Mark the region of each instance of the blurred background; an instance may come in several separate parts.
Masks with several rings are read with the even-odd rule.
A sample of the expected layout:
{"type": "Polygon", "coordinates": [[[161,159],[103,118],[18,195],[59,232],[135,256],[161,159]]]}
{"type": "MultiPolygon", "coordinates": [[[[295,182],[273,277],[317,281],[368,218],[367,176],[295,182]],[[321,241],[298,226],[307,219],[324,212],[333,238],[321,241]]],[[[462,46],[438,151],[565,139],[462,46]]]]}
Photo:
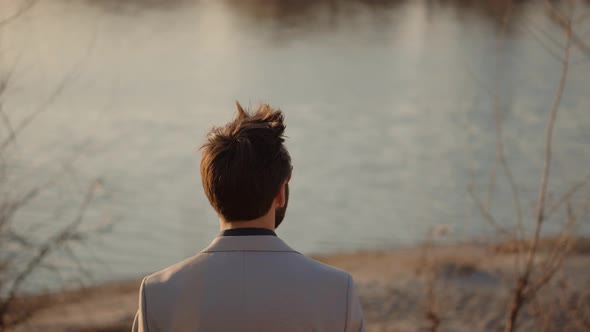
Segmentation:
{"type": "MultiPolygon", "coordinates": [[[[289,149],[294,167],[288,216],[277,233],[304,254],[329,254],[420,245],[433,229],[443,229],[448,242],[484,239],[493,231],[479,202],[486,201],[485,211],[493,210],[496,227],[512,227],[515,222],[513,187],[501,177],[497,148],[499,123],[503,147],[521,202],[524,228],[532,231],[545,153],[545,132],[562,70],[563,31],[544,1],[472,0],[83,0],[0,0],[0,43],[2,175],[1,193],[5,203],[17,197],[10,216],[11,231],[24,237],[2,249],[2,257],[36,257],[24,249],[54,238],[74,223],[73,241],[42,256],[50,268],[36,269],[19,287],[19,292],[35,293],[139,278],[199,252],[219,232],[217,218],[202,192],[199,173],[199,147],[211,126],[222,124],[233,117],[235,100],[252,107],[264,101],[285,111],[289,149]]],[[[572,46],[566,85],[555,124],[548,201],[552,203],[590,174],[590,47],[590,1],[554,1],[555,6],[576,2],[569,12],[575,21],[578,47],[572,46]]],[[[574,211],[588,209],[590,188],[586,184],[570,197],[574,211]]],[[[577,234],[588,234],[588,214],[579,213],[577,234]]],[[[544,225],[543,234],[553,234],[564,225],[558,221],[544,225]]],[[[14,263],[14,274],[27,267],[14,263]]]]}

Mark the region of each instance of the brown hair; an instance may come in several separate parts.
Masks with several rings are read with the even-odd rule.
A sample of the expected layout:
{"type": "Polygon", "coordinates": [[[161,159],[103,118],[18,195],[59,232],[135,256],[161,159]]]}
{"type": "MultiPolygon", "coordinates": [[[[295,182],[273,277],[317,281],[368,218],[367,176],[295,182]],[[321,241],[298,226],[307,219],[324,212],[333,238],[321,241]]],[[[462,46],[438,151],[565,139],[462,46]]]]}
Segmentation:
{"type": "Polygon", "coordinates": [[[225,221],[238,221],[255,219],[267,213],[283,182],[290,177],[292,168],[289,154],[284,145],[284,117],[281,111],[273,109],[267,104],[261,104],[252,115],[243,109],[237,101],[237,112],[233,120],[222,127],[215,127],[209,132],[206,143],[201,147],[202,153],[200,169],[204,191],[212,206],[225,221]]]}

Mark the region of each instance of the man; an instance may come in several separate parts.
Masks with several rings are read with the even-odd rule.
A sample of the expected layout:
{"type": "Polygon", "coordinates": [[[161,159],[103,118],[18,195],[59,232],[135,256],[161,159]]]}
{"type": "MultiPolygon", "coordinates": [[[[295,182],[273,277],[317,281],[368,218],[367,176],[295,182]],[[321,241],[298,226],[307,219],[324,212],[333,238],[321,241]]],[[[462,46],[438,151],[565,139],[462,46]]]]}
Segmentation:
{"type": "Polygon", "coordinates": [[[290,156],[284,145],[283,113],[263,104],[251,115],[238,104],[236,117],[223,127],[213,128],[202,147],[201,172],[203,188],[212,206],[219,215],[221,234],[206,248],[195,256],[145,278],[141,284],[138,310],[133,326],[133,331],[159,332],[176,331],[364,331],[361,307],[350,275],[301,255],[276,236],[275,231],[285,216],[289,194],[288,184],[292,169],[290,156]]]}

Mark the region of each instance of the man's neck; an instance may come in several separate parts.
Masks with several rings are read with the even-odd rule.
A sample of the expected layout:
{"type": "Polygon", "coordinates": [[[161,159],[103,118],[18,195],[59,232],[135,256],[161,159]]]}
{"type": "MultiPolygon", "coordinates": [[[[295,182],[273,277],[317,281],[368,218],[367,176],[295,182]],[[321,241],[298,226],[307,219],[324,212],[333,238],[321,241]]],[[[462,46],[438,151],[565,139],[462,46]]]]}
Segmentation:
{"type": "Polygon", "coordinates": [[[222,231],[230,229],[245,228],[258,228],[267,229],[275,232],[274,221],[274,217],[268,214],[259,218],[251,220],[241,221],[233,221],[229,222],[224,220],[220,220],[220,230],[222,231]]]}

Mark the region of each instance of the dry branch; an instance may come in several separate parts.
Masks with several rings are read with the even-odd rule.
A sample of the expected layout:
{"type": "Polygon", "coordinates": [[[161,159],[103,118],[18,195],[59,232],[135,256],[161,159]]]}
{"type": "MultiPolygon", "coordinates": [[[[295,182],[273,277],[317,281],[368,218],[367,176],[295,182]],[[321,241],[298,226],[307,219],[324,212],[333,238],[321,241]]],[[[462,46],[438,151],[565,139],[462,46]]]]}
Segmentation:
{"type": "Polygon", "coordinates": [[[532,280],[535,266],[535,260],[537,253],[537,249],[543,224],[545,220],[545,209],[552,154],[552,146],[553,130],[563,94],[567,77],[572,37],[572,33],[571,20],[560,12],[547,0],[546,4],[556,18],[563,24],[565,39],[565,45],[563,49],[563,58],[561,75],[556,93],[553,102],[545,134],[545,154],[543,170],[541,177],[535,219],[535,228],[531,246],[528,250],[525,268],[518,277],[512,293],[512,297],[506,318],[505,332],[514,332],[520,311],[523,307],[551,278],[561,265],[564,256],[554,262],[544,270],[542,276],[536,280],[532,280]]]}
{"type": "MultiPolygon", "coordinates": [[[[498,93],[496,93],[496,97],[494,102],[496,125],[496,159],[500,164],[510,187],[515,207],[515,212],[517,223],[517,228],[519,232],[518,236],[523,236],[523,216],[522,207],[519,196],[518,187],[514,178],[510,167],[507,161],[504,150],[503,127],[503,111],[501,107],[501,101],[498,93]]],[[[500,38],[498,45],[498,52],[502,53],[504,47],[506,32],[512,13],[512,2],[509,2],[504,15],[500,38]]],[[[497,57],[496,68],[496,73],[500,72],[500,65],[499,61],[500,57],[497,57]]],[[[499,91],[500,87],[500,80],[496,78],[496,91],[499,91]]]]}
{"type": "Polygon", "coordinates": [[[38,0],[30,0],[23,6],[22,6],[13,13],[7,17],[1,20],[0,21],[0,28],[4,27],[23,15],[24,14],[34,6],[38,0]]]}
{"type": "MultiPolygon", "coordinates": [[[[39,270],[51,271],[60,279],[61,275],[58,267],[48,261],[48,257],[57,251],[63,251],[68,259],[78,268],[81,274],[87,276],[88,272],[68,245],[73,242],[82,243],[91,235],[103,232],[108,227],[98,227],[88,230],[79,230],[86,212],[95,196],[99,182],[95,181],[87,190],[74,218],[55,234],[40,241],[31,237],[32,229],[14,226],[16,214],[34,200],[43,189],[55,184],[57,177],[52,177],[49,181],[36,185],[31,189],[20,195],[14,195],[5,190],[0,190],[0,331],[27,321],[39,306],[22,305],[19,295],[26,282],[39,270]]],[[[1,137],[0,146],[0,185],[5,189],[8,185],[8,169],[5,157],[9,145],[15,141],[20,133],[36,120],[38,116],[50,108],[62,92],[80,71],[82,65],[92,51],[96,38],[96,30],[94,37],[87,49],[85,56],[68,71],[63,79],[41,105],[19,123],[13,124],[0,99],[0,125],[7,129],[8,135],[1,137]]],[[[0,73],[0,97],[5,95],[18,66],[22,51],[8,70],[0,73]]],[[[16,19],[33,7],[37,0],[30,0],[13,14],[0,21],[0,29],[16,19]]]]}
{"type": "MultiPolygon", "coordinates": [[[[66,247],[69,242],[78,241],[89,235],[88,233],[79,231],[78,228],[84,218],[85,213],[93,199],[97,188],[97,184],[93,184],[89,188],[75,218],[56,234],[48,239],[42,244],[34,247],[35,254],[28,260],[25,266],[13,279],[10,283],[6,284],[0,283],[0,287],[7,295],[4,297],[0,297],[0,331],[8,327],[21,323],[22,319],[30,317],[28,312],[24,316],[19,313],[16,319],[11,311],[11,307],[24,282],[38,269],[49,267],[45,263],[46,258],[57,249],[66,247]]],[[[19,235],[11,239],[24,239],[24,237],[19,235]]],[[[77,260],[74,254],[71,258],[75,263],[77,260]]]]}

